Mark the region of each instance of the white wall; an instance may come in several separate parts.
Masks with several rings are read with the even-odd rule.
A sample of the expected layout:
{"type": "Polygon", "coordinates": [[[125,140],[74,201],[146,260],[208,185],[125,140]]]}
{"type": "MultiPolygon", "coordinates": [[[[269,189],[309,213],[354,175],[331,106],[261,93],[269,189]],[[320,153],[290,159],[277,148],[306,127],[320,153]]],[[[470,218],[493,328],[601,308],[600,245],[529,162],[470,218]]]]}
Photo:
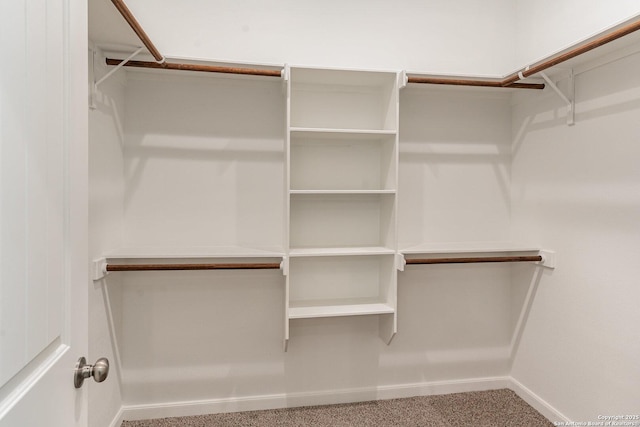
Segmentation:
{"type": "Polygon", "coordinates": [[[636,0],[611,0],[607,1],[595,0],[517,0],[517,5],[515,22],[517,23],[515,61],[515,67],[523,67],[585,39],[626,20],[640,14],[640,3],[636,0]]]}
{"type": "Polygon", "coordinates": [[[400,2],[362,0],[321,2],[288,0],[269,1],[247,0],[238,2],[222,1],[189,0],[180,2],[128,0],[128,5],[162,53],[169,57],[196,58],[212,61],[282,65],[286,63],[296,65],[403,70],[426,73],[502,76],[568,47],[640,14],[640,6],[636,0],[563,0],[519,1],[499,0],[482,1],[404,0],[400,2]]]}
{"type": "MultiPolygon", "coordinates": [[[[124,72],[120,71],[101,84],[95,98],[96,109],[89,111],[89,260],[101,258],[106,253],[120,247],[123,240],[123,202],[124,198],[123,145],[125,83],[124,72]]],[[[119,324],[120,296],[119,277],[114,277],[109,279],[109,295],[105,291],[106,281],[94,282],[89,291],[89,358],[107,357],[111,363],[109,377],[105,382],[96,387],[92,387],[89,403],[89,426],[94,427],[107,426],[117,414],[122,404],[120,372],[113,339],[119,324]],[[111,314],[115,322],[112,329],[111,314]]],[[[97,59],[95,64],[90,64],[89,71],[99,78],[107,71],[97,59]]]]}
{"type": "Polygon", "coordinates": [[[513,67],[515,2],[508,0],[479,1],[475,0],[452,1],[440,0],[418,1],[355,0],[345,1],[282,0],[265,2],[260,0],[228,1],[189,0],[180,2],[129,0],[128,4],[160,51],[167,56],[188,57],[235,62],[263,63],[401,70],[438,73],[501,74],[513,67]]]}
{"type": "Polygon", "coordinates": [[[218,246],[273,247],[282,250],[284,204],[283,200],[284,100],[281,79],[221,78],[209,75],[183,74],[179,77],[162,74],[134,73],[130,74],[127,92],[125,166],[126,193],[124,201],[125,219],[124,246],[147,246],[173,247],[218,246]]]}
{"type": "MultiPolygon", "coordinates": [[[[122,359],[125,403],[143,405],[285,394],[289,396],[311,393],[314,404],[339,399],[337,391],[504,376],[509,374],[573,420],[593,419],[599,414],[633,411],[632,404],[640,399],[631,379],[639,377],[638,344],[629,339],[637,334],[638,312],[631,307],[638,294],[630,278],[637,276],[638,192],[637,144],[633,143],[639,106],[636,56],[577,77],[578,125],[566,128],[556,96],[547,92],[519,94],[511,116],[508,96],[496,92],[440,90],[412,87],[403,90],[401,101],[401,148],[399,234],[400,248],[423,242],[517,240],[556,250],[561,257],[558,270],[537,274],[528,266],[471,266],[411,267],[399,278],[398,334],[389,348],[379,342],[376,318],[305,320],[292,323],[289,353],[281,353],[284,280],[278,272],[136,273],[108,276],[122,359]],[[515,327],[530,285],[536,292],[521,340],[515,327]],[[508,358],[513,343],[520,344],[514,360],[508,358]]],[[[92,159],[99,163],[92,190],[102,194],[92,202],[97,238],[92,254],[116,244],[120,214],[125,217],[123,242],[129,245],[282,245],[284,103],[279,81],[153,74],[148,79],[132,74],[127,91],[106,85],[114,104],[103,104],[90,120],[107,131],[97,134],[92,159]],[[124,104],[125,149],[120,154],[115,115],[105,107],[124,104]],[[122,197],[122,204],[105,215],[105,200],[122,197]]],[[[171,7],[150,6],[131,0],[130,5],[160,49],[168,55],[238,61],[303,64],[497,75],[571,43],[637,12],[635,4],[621,1],[574,19],[570,3],[521,2],[516,13],[512,2],[495,2],[485,9],[479,3],[429,2],[421,14],[400,13],[380,3],[321,5],[280,4],[280,15],[261,2],[210,6],[209,2],[181,2],[180,15],[171,7]],[[572,26],[548,25],[549,19],[563,16],[572,26]],[[516,23],[519,29],[518,53],[512,43],[516,23]],[[382,16],[395,18],[392,23],[375,23],[382,16]]],[[[108,353],[104,314],[96,313],[93,321],[102,331],[92,345],[108,353]]],[[[104,302],[96,287],[90,309],[103,310],[104,302]]]]}
{"type": "Polygon", "coordinates": [[[597,415],[637,414],[640,395],[637,380],[640,376],[640,342],[637,338],[640,333],[640,291],[637,281],[639,275],[640,197],[640,148],[638,144],[640,107],[640,55],[636,54],[576,76],[576,126],[568,127],[565,123],[565,112],[554,93],[537,96],[526,95],[519,99],[513,110],[512,218],[514,237],[558,251],[559,266],[540,283],[513,367],[512,376],[573,421],[597,421],[597,415]]]}
{"type": "Polygon", "coordinates": [[[401,113],[400,132],[401,144],[399,174],[399,247],[404,248],[423,243],[509,241],[510,197],[510,93],[481,90],[440,89],[417,86],[410,86],[401,92],[401,113]]]}

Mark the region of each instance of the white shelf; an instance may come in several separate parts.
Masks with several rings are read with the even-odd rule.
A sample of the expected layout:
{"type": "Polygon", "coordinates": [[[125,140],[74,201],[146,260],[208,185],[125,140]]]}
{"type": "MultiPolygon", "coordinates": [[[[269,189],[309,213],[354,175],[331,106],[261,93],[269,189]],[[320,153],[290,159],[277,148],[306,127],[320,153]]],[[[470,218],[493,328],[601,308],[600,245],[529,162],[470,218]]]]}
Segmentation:
{"type": "Polygon", "coordinates": [[[341,304],[329,305],[295,306],[289,308],[289,319],[315,318],[347,316],[367,315],[382,314],[391,314],[395,312],[392,306],[382,303],[365,303],[347,304],[339,303],[341,304]]]}
{"type": "Polygon", "coordinates": [[[395,136],[397,132],[393,130],[367,129],[316,128],[295,127],[291,127],[290,132],[292,137],[309,138],[335,139],[356,140],[375,140],[384,137],[395,136]]]}
{"type": "Polygon", "coordinates": [[[357,195],[362,194],[396,194],[396,190],[359,190],[354,190],[290,190],[290,195],[303,194],[307,194],[314,195],[312,194],[323,195],[329,195],[334,194],[338,195],[347,194],[357,195]]]}
{"type": "Polygon", "coordinates": [[[122,248],[105,254],[103,258],[110,259],[166,259],[164,260],[179,259],[208,258],[282,258],[284,255],[284,250],[275,248],[256,248],[233,246],[215,246],[207,247],[204,246],[200,247],[171,248],[155,247],[142,247],[122,248]]]}
{"type": "Polygon", "coordinates": [[[353,87],[379,87],[388,85],[390,79],[395,79],[397,74],[395,71],[390,71],[363,69],[347,69],[315,67],[292,66],[291,69],[292,80],[298,83],[353,87]]]}
{"type": "Polygon", "coordinates": [[[320,248],[291,248],[289,253],[290,257],[305,257],[328,256],[374,255],[391,255],[396,253],[394,249],[378,246],[365,246],[363,247],[342,247],[320,248]]]}
{"type": "Polygon", "coordinates": [[[509,242],[453,242],[449,243],[445,243],[423,244],[400,249],[399,252],[405,255],[418,254],[448,254],[491,253],[507,253],[530,252],[536,252],[541,251],[539,247],[519,245],[509,242]]]}

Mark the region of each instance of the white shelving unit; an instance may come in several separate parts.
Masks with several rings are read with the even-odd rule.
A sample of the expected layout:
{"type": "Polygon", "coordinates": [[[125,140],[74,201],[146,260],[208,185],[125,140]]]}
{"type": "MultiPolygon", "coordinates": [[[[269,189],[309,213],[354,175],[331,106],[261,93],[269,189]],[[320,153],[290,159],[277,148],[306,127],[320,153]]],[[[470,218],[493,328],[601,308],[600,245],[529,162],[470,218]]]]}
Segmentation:
{"type": "Polygon", "coordinates": [[[288,262],[286,286],[285,349],[289,338],[289,321],[294,319],[365,315],[379,315],[381,338],[388,344],[396,333],[397,251],[397,233],[396,228],[398,155],[398,73],[389,72],[321,69],[292,67],[287,69],[287,162],[286,183],[288,262]]]}
{"type": "MultiPolygon", "coordinates": [[[[125,150],[123,159],[111,159],[115,165],[131,165],[137,178],[125,182],[123,223],[127,231],[126,247],[100,256],[93,265],[93,280],[101,280],[107,272],[162,270],[177,270],[187,264],[207,270],[243,268],[276,270],[279,266],[285,276],[285,350],[289,339],[290,321],[351,316],[378,316],[380,337],[389,344],[397,331],[397,271],[404,268],[404,259],[486,256],[522,256],[544,254],[539,248],[518,246],[507,242],[437,244],[398,248],[399,112],[399,90],[403,80],[398,72],[344,70],[292,67],[286,69],[286,140],[283,148],[279,141],[271,142],[271,161],[261,163],[260,171],[254,173],[254,165],[264,153],[252,153],[270,142],[237,140],[232,148],[222,147],[215,137],[194,141],[179,134],[159,138],[152,130],[158,125],[156,117],[139,114],[129,132],[134,142],[139,135],[145,135],[145,146],[125,150]],[[154,157],[154,147],[170,147],[173,153],[184,153],[184,157],[154,157]],[[284,159],[284,186],[281,176],[284,159]]],[[[139,96],[134,96],[128,108],[139,113],[149,109],[148,95],[166,83],[138,78],[135,82],[139,96]]],[[[554,254],[546,252],[541,266],[549,267],[556,264],[554,254]]],[[[203,126],[211,119],[207,114],[191,119],[203,126]]],[[[401,191],[413,200],[413,192],[403,187],[401,191]]],[[[180,81],[167,80],[167,84],[182,86],[180,81]]],[[[178,117],[180,112],[173,109],[170,117],[178,117]]]]}

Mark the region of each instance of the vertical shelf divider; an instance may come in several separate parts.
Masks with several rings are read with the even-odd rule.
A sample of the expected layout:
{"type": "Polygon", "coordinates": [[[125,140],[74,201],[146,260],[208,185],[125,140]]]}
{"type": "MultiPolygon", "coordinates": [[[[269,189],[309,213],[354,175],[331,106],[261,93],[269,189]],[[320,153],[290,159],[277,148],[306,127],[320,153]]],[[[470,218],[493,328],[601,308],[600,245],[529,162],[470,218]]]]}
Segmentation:
{"type": "Polygon", "coordinates": [[[285,165],[283,189],[284,195],[283,199],[285,204],[284,221],[283,231],[284,233],[283,239],[285,256],[283,262],[283,271],[285,275],[285,279],[284,324],[283,351],[287,352],[289,341],[289,306],[290,284],[289,264],[290,258],[290,205],[289,190],[291,187],[290,183],[291,139],[290,125],[291,93],[291,70],[288,64],[286,64],[283,71],[283,82],[286,99],[285,130],[285,165]]]}

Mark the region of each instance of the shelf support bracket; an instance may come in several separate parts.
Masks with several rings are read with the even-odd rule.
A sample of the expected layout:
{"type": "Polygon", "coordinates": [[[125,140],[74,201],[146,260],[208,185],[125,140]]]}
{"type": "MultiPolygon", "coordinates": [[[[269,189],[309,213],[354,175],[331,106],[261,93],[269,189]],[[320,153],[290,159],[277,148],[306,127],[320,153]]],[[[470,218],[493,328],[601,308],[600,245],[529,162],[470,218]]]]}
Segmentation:
{"type": "Polygon", "coordinates": [[[280,264],[280,268],[282,271],[283,276],[288,276],[289,272],[289,258],[285,256],[284,256],[280,264]]]}
{"type": "Polygon", "coordinates": [[[399,72],[398,77],[398,89],[403,89],[407,86],[408,82],[408,78],[407,74],[405,70],[403,70],[399,72]]]}
{"type": "Polygon", "coordinates": [[[399,271],[404,271],[406,264],[406,260],[404,256],[404,254],[399,253],[397,254],[396,255],[396,269],[399,271]]]}
{"type": "Polygon", "coordinates": [[[96,109],[95,99],[98,87],[102,83],[110,77],[127,63],[140,53],[145,48],[143,47],[138,48],[138,49],[117,65],[101,78],[93,83],[91,91],[91,98],[90,109],[96,109]]]}
{"type": "Polygon", "coordinates": [[[540,249],[539,254],[542,258],[542,260],[538,265],[545,268],[551,269],[555,269],[556,267],[556,254],[554,251],[546,250],[541,250],[540,249]]]}
{"type": "Polygon", "coordinates": [[[543,72],[539,73],[544,80],[550,88],[554,90],[557,94],[567,106],[567,125],[572,127],[575,123],[575,89],[574,74],[573,69],[569,69],[568,82],[569,92],[568,96],[564,94],[550,78],[543,72]]]}
{"type": "Polygon", "coordinates": [[[92,277],[93,281],[97,281],[103,278],[108,274],[107,267],[107,262],[106,258],[101,258],[93,260],[92,265],[92,277]]]}

